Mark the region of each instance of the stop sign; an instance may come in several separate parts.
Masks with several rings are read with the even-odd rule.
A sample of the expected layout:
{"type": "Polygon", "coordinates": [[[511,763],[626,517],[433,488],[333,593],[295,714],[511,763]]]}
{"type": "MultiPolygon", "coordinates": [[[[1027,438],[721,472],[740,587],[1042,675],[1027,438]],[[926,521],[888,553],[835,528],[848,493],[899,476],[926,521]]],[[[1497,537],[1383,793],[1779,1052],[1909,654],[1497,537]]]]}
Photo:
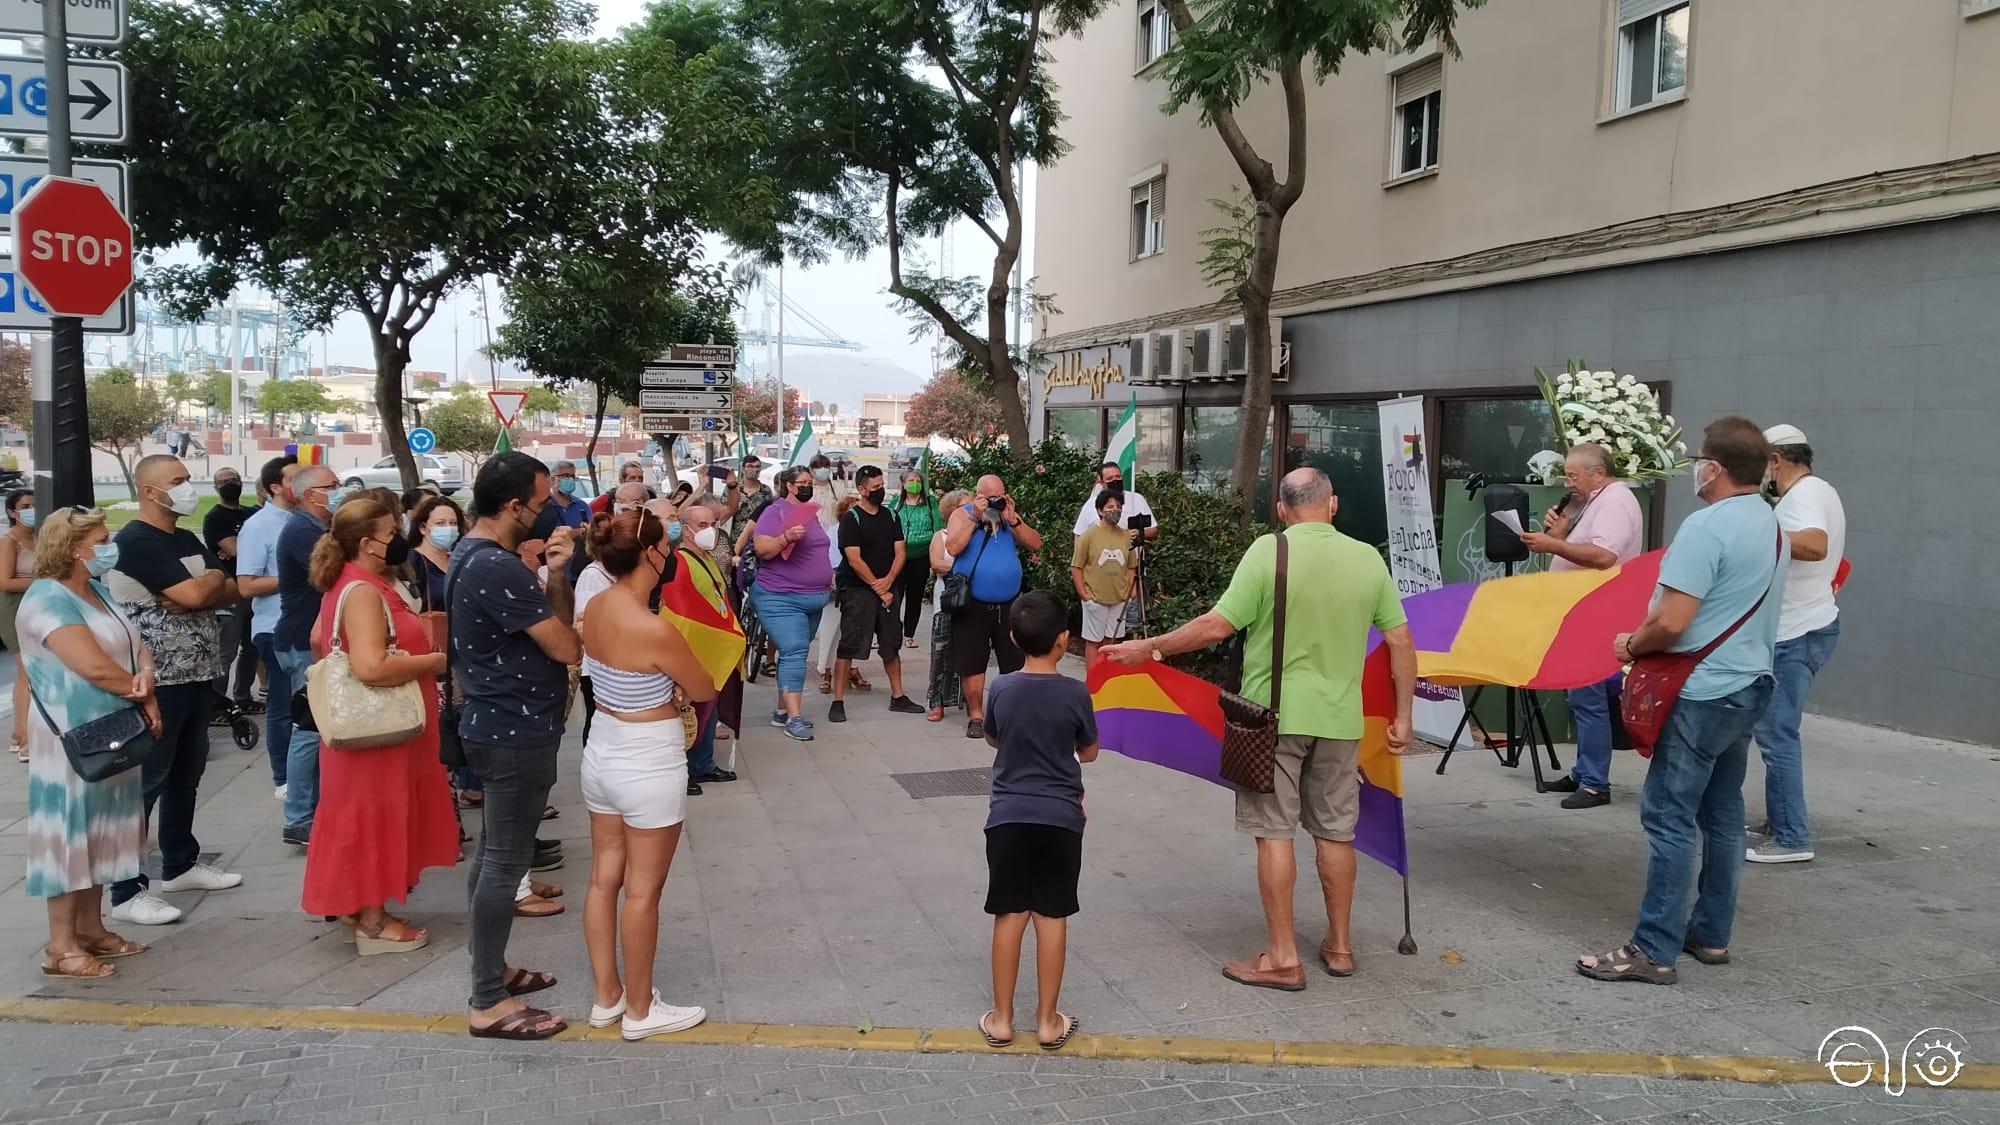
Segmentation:
{"type": "Polygon", "coordinates": [[[56,316],[93,317],[104,314],[130,287],[133,277],[133,228],[99,185],[82,180],[49,176],[39,181],[15,212],[14,252],[18,273],[56,316]]]}

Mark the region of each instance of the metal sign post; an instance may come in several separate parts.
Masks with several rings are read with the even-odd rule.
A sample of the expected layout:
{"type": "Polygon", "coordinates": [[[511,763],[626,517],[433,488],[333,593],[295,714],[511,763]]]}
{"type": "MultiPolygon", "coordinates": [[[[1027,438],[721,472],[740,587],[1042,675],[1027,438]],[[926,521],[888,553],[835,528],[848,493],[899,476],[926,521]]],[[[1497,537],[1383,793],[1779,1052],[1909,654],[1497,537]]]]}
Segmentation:
{"type": "MultiPolygon", "coordinates": [[[[31,448],[36,471],[37,508],[44,513],[68,505],[95,506],[88,432],[83,320],[73,317],[50,318],[48,398],[44,399],[39,378],[33,408],[35,427],[31,448]]],[[[70,83],[65,1],[41,5],[44,46],[43,106],[47,124],[47,163],[50,176],[69,177],[72,173],[70,83]]],[[[122,86],[117,116],[122,137],[124,113],[122,86]]],[[[9,88],[17,100],[25,92],[9,88]]]]}

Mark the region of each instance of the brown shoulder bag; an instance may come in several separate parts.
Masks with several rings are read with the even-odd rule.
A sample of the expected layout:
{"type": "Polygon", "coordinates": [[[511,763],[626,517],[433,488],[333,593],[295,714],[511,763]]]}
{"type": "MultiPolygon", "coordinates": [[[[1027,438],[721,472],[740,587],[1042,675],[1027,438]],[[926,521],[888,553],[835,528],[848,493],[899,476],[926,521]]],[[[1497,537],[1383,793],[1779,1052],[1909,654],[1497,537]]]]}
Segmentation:
{"type": "Polygon", "coordinates": [[[1285,651],[1286,594],[1288,582],[1288,543],[1282,531],[1277,535],[1274,604],[1271,702],[1268,708],[1230,691],[1220,692],[1220,704],[1225,726],[1221,756],[1220,777],[1243,790],[1266,795],[1274,791],[1273,771],[1279,735],[1278,724],[1285,651]]]}

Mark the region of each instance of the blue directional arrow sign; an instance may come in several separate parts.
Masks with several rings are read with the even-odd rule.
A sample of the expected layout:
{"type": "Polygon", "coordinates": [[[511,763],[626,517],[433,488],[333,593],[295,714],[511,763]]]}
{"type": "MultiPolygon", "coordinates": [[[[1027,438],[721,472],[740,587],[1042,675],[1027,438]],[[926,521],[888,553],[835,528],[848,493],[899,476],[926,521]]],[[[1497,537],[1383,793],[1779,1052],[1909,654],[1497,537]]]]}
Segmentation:
{"type": "MultiPolygon", "coordinates": [[[[95,60],[75,59],[69,61],[70,113],[72,136],[75,140],[122,144],[127,138],[126,70],[122,64],[95,60]]],[[[0,136],[43,137],[47,132],[48,95],[42,58],[19,55],[0,55],[0,136]]]]}
{"type": "Polygon", "coordinates": [[[437,440],[433,431],[424,427],[418,427],[407,431],[407,443],[411,452],[417,454],[427,454],[435,450],[437,440]]]}

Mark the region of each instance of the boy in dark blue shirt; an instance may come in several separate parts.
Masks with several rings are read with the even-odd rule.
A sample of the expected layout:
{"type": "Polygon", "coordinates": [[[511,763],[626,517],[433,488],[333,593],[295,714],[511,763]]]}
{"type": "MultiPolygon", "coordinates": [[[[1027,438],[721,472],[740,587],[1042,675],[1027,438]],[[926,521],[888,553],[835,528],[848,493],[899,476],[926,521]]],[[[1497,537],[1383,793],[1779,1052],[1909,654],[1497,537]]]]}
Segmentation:
{"type": "Polygon", "coordinates": [[[1053,1051],[1067,1044],[1080,1022],[1057,1011],[1065,957],[1067,917],[1076,913],[1084,822],[1081,764],[1097,759],[1098,737],[1090,695],[1084,684],[1060,674],[1057,667],[1068,645],[1067,613],[1055,596],[1038,590],[1017,598],[1010,615],[1011,634],[1027,659],[1021,671],[1000,676],[989,689],[984,737],[998,751],[992,768],[991,802],[985,830],[990,879],[985,911],[995,916],[992,955],[995,1007],[980,1019],[980,1029],[988,1044],[999,1049],[1012,1042],[1015,986],[1026,928],[1031,918],[1036,932],[1038,981],[1037,1032],[1040,1047],[1053,1051]]]}

